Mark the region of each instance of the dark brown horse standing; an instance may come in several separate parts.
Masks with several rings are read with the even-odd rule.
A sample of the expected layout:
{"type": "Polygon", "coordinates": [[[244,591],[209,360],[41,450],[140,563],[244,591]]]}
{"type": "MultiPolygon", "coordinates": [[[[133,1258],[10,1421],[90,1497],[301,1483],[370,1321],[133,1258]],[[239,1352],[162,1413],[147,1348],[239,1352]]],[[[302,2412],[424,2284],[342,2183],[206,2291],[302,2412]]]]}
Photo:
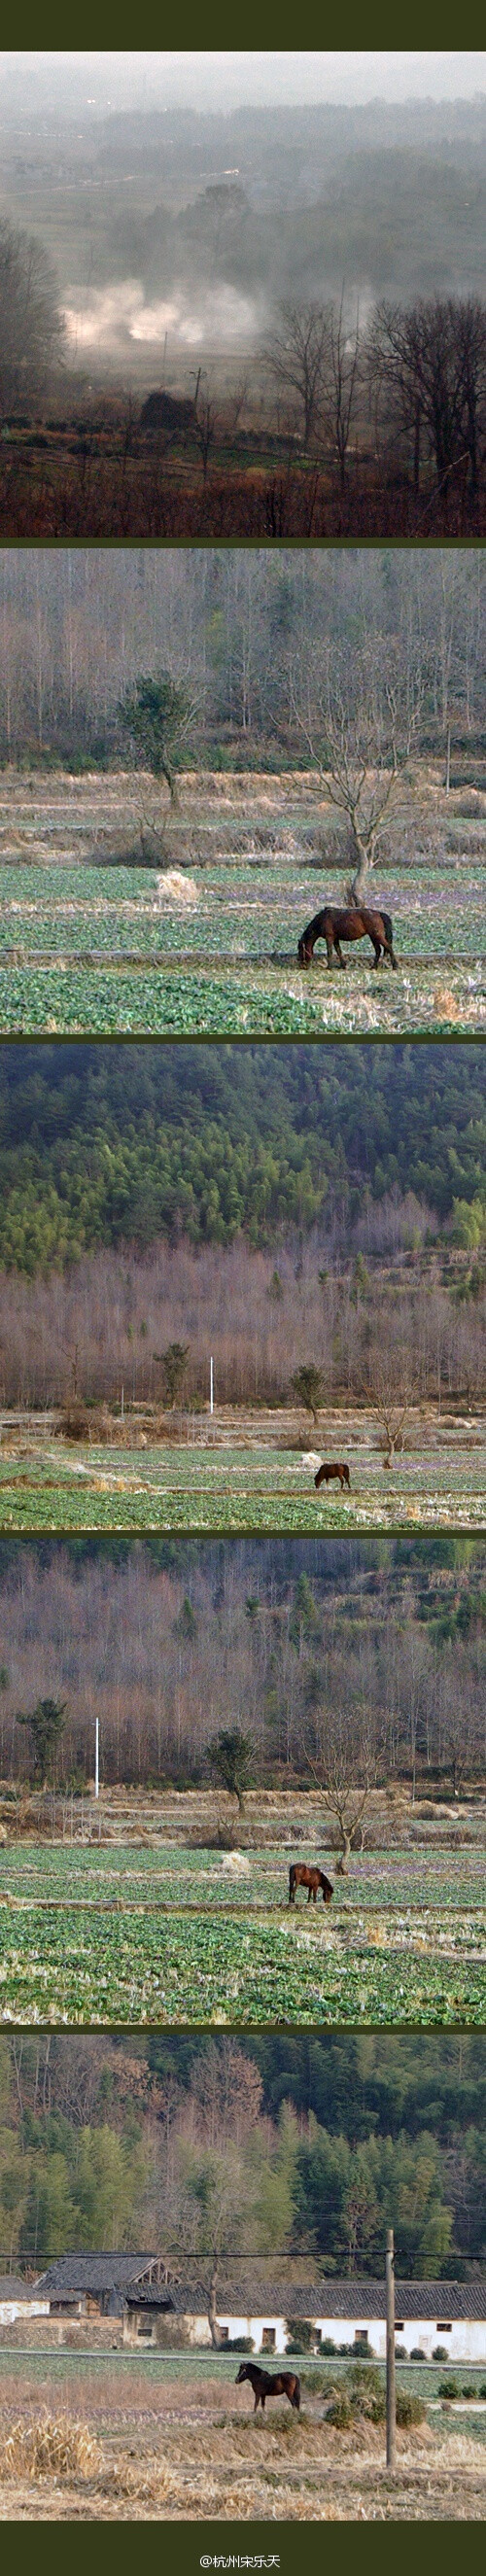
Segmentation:
{"type": "Polygon", "coordinates": [[[338,1479],[341,1487],[346,1486],[350,1491],[350,1479],[349,1468],[346,1462],[323,1462],[316,1473],[314,1480],[315,1488],[319,1489],[320,1485],[338,1479]]]}
{"type": "Polygon", "coordinates": [[[312,959],[317,939],[322,938],[326,941],[328,969],[332,967],[333,952],[335,952],[340,966],[344,969],[346,962],[341,951],[340,940],[352,943],[367,935],[371,940],[374,950],[374,963],[377,968],[383,955],[389,956],[393,969],[398,968],[393,946],[392,920],[388,914],[365,906],[343,909],[327,904],[307,926],[298,942],[298,957],[302,966],[307,967],[312,959]]]}
{"type": "Polygon", "coordinates": [[[251,2363],[242,2363],[239,2369],[235,2384],[248,2380],[253,2390],[255,2402],[254,2411],[261,2405],[264,2412],[266,2397],[285,2395],[294,2409],[300,2411],[300,2382],[298,2376],[291,2371],[270,2373],[251,2363]]]}
{"type": "Polygon", "coordinates": [[[308,1903],[312,1901],[316,1903],[319,1889],[321,1889],[324,1904],[329,1904],[333,1894],[333,1885],[323,1871],[318,1866],[310,1866],[304,1863],[291,1864],[289,1871],[289,1904],[294,1903],[297,1885],[301,1885],[308,1888],[308,1903]]]}

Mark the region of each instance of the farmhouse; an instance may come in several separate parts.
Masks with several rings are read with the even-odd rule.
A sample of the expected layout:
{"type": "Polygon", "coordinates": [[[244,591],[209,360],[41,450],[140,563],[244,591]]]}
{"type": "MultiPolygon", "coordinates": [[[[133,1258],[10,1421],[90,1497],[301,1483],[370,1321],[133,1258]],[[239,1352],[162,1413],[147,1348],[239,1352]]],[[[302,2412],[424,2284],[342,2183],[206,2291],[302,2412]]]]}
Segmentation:
{"type": "MultiPolygon", "coordinates": [[[[155,2345],[173,2326],[192,2347],[210,2347],[210,2264],[185,2265],[176,2271],[160,2254],[84,2253],[59,2256],[31,2287],[12,2283],[12,2294],[26,2315],[42,2314],[60,2320],[103,2317],[123,2320],[123,2341],[155,2345]]],[[[290,2343],[298,2344],[300,2328],[311,2328],[314,2349],[331,2341],[338,2352],[353,2350],[384,2360],[386,2348],[385,2280],[304,2274],[300,2266],[290,2266],[290,2275],[271,2274],[264,2263],[255,2268],[221,2270],[216,2286],[216,2328],[220,2347],[246,2342],[257,2353],[284,2355],[290,2343]]],[[[486,2279],[480,2276],[466,2281],[395,2280],[396,2346],[406,2357],[418,2352],[429,2361],[439,2345],[450,2360],[486,2364],[486,2279]]]]}
{"type": "Polygon", "coordinates": [[[66,2254],[53,2261],[35,2284],[32,2297],[41,2295],[46,2304],[44,2312],[54,2318],[71,2320],[93,2317],[121,2318],[124,2314],[127,2295],[132,2285],[142,2279],[147,2286],[159,2278],[160,2308],[164,2305],[163,2282],[167,2272],[163,2260],[147,2253],[101,2252],[66,2254]]]}
{"type": "Polygon", "coordinates": [[[48,2299],[40,2294],[37,2284],[33,2285],[11,2274],[0,2277],[0,2326],[15,2324],[25,2314],[31,2317],[49,2314],[48,2299]]]}
{"type": "MultiPolygon", "coordinates": [[[[296,2282],[277,2277],[252,2281],[250,2272],[219,2278],[216,2293],[216,2312],[221,2344],[247,2339],[256,2351],[284,2355],[289,2343],[289,2322],[298,2329],[299,2324],[312,2326],[316,2346],[331,2339],[338,2348],[351,2347],[384,2359],[386,2351],[386,2317],[385,2280],[322,2277],[296,2282]]],[[[453,2360],[486,2361],[486,2279],[471,2282],[395,2281],[396,2341],[408,2356],[419,2348],[425,2359],[430,2359],[439,2342],[453,2360]]],[[[191,2344],[209,2344],[209,2267],[168,2282],[164,2296],[164,2314],[182,2318],[191,2344]]],[[[141,2277],[126,2290],[124,2337],[156,2341],[156,2316],[161,2314],[157,2284],[141,2277]]]]}

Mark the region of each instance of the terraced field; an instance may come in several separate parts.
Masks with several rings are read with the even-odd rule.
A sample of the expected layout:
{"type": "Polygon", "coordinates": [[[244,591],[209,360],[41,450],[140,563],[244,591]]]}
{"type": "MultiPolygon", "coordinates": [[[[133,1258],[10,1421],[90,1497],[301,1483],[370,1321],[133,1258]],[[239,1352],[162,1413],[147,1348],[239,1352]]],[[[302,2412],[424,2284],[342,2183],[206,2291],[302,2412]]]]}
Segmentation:
{"type": "Polygon", "coordinates": [[[315,1492],[314,1475],[322,1453],[265,1445],[256,1432],[250,1446],[212,1445],[206,1434],[189,1437],[183,1447],[170,1444],[141,1448],[71,1445],[60,1440],[23,1442],[0,1449],[0,1530],[96,1529],[243,1532],[247,1530],[305,1532],[422,1528],[484,1528],[485,1454],[481,1419],[421,1434],[386,1476],[373,1428],[362,1419],[359,1431],[342,1415],[339,1433],[331,1441],[326,1454],[350,1459],[351,1487],[349,1493],[334,1484],[315,1492]]]}
{"type": "Polygon", "coordinates": [[[113,2022],[294,2026],[296,2022],[351,2025],[481,2026],[486,2018],[486,1923],[478,1853],[430,1855],[396,1851],[369,1857],[346,1882],[336,1881],[332,1909],[287,1906],[287,1870],[296,1845],[257,1854],[232,1855],[167,1847],[137,1855],[59,1844],[33,1853],[30,1844],[7,1847],[0,1856],[0,1998],[2,2022],[109,2026],[113,2022]]]}
{"type": "Polygon", "coordinates": [[[468,825],[455,826],[454,847],[435,860],[388,862],[374,896],[392,915],[399,972],[385,967],[375,976],[369,942],[348,951],[346,977],[335,966],[331,975],[321,949],[307,973],[297,965],[299,932],[325,899],[343,902],[343,868],[330,867],[311,845],[322,834],[323,804],[305,782],[292,796],[278,780],[218,782],[219,794],[210,796],[207,782],[183,781],[183,818],[170,826],[160,867],[101,863],[107,842],[126,846],[134,780],[65,782],[47,802],[45,788],[32,812],[6,794],[0,805],[0,1027],[9,1034],[67,1033],[261,1036],[474,1034],[486,1025],[482,814],[468,846],[468,825]],[[99,834],[99,863],[89,863],[91,817],[91,855],[99,834]]]}

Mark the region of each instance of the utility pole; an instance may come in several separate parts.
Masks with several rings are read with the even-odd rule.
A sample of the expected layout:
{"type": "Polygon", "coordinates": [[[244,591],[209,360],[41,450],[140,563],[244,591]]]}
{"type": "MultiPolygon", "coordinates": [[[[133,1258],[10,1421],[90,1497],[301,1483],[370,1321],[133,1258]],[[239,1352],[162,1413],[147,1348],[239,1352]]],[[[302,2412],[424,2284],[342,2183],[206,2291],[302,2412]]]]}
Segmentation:
{"type": "Polygon", "coordinates": [[[396,2467],[396,2407],[395,2384],[395,2327],[394,2264],[394,2232],[390,2228],[387,2232],[386,2251],[386,2465],[393,2474],[396,2467]]]}
{"type": "Polygon", "coordinates": [[[95,1799],[98,1800],[99,1796],[99,1720],[96,1716],[95,1725],[95,1799]]]}
{"type": "Polygon", "coordinates": [[[213,1358],[211,1355],[210,1360],[210,1415],[213,1416],[214,1406],[214,1385],[213,1362],[213,1358]]]}

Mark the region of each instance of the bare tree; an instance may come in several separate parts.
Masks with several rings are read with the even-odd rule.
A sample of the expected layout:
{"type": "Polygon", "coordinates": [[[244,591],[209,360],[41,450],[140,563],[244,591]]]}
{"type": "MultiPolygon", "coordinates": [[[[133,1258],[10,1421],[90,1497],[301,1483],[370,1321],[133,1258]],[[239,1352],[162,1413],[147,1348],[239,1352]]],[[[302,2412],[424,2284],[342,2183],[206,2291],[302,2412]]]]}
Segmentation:
{"type": "Polygon", "coordinates": [[[307,1743],[304,1748],[307,1765],[319,1788],[326,1810],[337,1822],[340,1839],[339,1855],[336,1865],[337,1875],[347,1875],[351,1850],[363,1848],[363,1819],[377,1775],[378,1746],[375,1710],[366,1705],[358,1707],[338,1707],[333,1703],[313,1713],[307,1743]]]}
{"type": "Polygon", "coordinates": [[[367,1400],[380,1428],[381,1444],[384,1449],[383,1467],[391,1470],[397,1454],[403,1452],[405,1441],[405,1430],[413,1401],[413,1373],[411,1352],[390,1347],[389,1335],[384,1335],[382,1342],[370,1359],[364,1384],[367,1400]]]}
{"type": "Polygon", "coordinates": [[[280,328],[274,335],[267,352],[267,363],[277,386],[288,396],[296,395],[303,426],[303,443],[307,450],[317,423],[322,395],[329,326],[327,313],[314,303],[298,308],[285,301],[280,308],[280,328]]]}
{"type": "Polygon", "coordinates": [[[347,461],[359,378],[359,306],[352,332],[344,317],[344,286],[339,309],[331,305],[328,322],[328,334],[322,404],[322,416],[332,457],[338,472],[341,497],[345,491],[347,461]]]}
{"type": "Polygon", "coordinates": [[[347,823],[353,873],[347,889],[348,899],[359,903],[365,892],[368,875],[374,865],[389,816],[403,798],[403,780],[409,761],[420,708],[420,681],[411,689],[408,673],[404,675],[380,636],[371,637],[369,644],[346,656],[337,645],[303,651],[294,663],[289,677],[292,715],[331,804],[347,823]]]}
{"type": "Polygon", "coordinates": [[[469,459],[469,489],[471,498],[476,497],[486,394],[486,308],[478,298],[442,298],[436,295],[407,309],[384,302],[377,308],[369,338],[369,361],[371,372],[388,392],[392,409],[408,441],[413,438],[413,480],[416,497],[420,487],[421,450],[424,437],[435,468],[437,483],[446,501],[449,479],[462,458],[469,459]]]}

